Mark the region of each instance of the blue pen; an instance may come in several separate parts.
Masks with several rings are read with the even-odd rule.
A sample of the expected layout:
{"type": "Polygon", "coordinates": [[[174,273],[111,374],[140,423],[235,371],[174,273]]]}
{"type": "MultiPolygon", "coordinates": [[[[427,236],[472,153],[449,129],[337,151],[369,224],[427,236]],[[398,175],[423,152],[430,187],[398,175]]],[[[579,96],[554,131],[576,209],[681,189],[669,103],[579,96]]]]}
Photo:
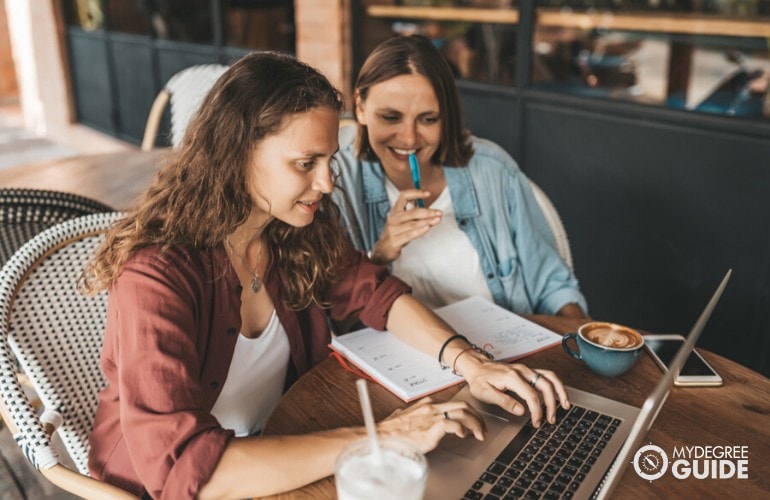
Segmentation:
{"type": "MultiPolygon", "coordinates": [[[[409,162],[414,185],[415,189],[421,190],[419,165],[416,156],[413,154],[409,154],[409,162]]],[[[424,203],[422,199],[417,199],[417,203],[418,207],[423,208],[425,207],[424,203]]]]}

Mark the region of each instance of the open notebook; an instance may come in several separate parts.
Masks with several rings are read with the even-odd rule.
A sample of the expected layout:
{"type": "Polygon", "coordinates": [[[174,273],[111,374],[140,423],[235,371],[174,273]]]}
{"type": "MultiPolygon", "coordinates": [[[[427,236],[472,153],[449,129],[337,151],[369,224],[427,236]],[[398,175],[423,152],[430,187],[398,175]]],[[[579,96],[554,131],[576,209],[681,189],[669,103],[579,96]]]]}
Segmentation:
{"type": "MultiPolygon", "coordinates": [[[[436,358],[422,352],[402,341],[390,332],[382,332],[367,328],[332,338],[331,348],[340,353],[362,371],[404,400],[408,402],[461,382],[462,378],[452,373],[451,369],[441,369],[436,358]]],[[[561,336],[553,332],[480,297],[471,297],[434,311],[460,334],[466,337],[473,343],[492,353],[496,360],[511,361],[560,343],[561,336]]]]}

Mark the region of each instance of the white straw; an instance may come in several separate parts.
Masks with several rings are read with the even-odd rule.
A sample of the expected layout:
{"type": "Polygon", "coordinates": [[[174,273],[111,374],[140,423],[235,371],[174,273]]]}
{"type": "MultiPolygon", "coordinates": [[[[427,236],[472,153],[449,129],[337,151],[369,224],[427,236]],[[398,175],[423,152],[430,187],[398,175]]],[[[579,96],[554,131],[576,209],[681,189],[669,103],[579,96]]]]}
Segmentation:
{"type": "Polygon", "coordinates": [[[358,379],[356,383],[358,391],[366,429],[370,443],[370,446],[376,462],[382,463],[383,461],[382,451],[377,436],[373,414],[367,386],[366,380],[362,379],[358,379]]]}

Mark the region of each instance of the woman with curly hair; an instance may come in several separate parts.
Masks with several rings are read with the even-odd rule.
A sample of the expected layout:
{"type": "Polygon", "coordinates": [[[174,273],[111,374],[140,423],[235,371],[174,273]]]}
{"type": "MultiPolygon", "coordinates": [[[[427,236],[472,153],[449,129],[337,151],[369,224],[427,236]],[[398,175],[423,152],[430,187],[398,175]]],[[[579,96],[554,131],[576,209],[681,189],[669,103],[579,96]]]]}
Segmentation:
{"type": "MultiPolygon", "coordinates": [[[[189,128],[179,148],[141,200],[109,233],[84,275],[83,286],[87,292],[109,291],[107,324],[101,365],[109,385],[102,391],[91,437],[90,470],[94,476],[148,498],[254,497],[291,490],[331,474],[335,457],[345,445],[366,435],[363,428],[343,428],[299,436],[264,437],[258,434],[287,386],[328,355],[330,336],[327,319],[342,320],[354,317],[373,328],[390,331],[434,356],[442,348],[444,360],[457,359],[456,369],[468,379],[476,396],[522,414],[524,407],[502,391],[512,389],[525,399],[537,424],[542,418],[539,394],[546,400],[548,418],[553,420],[557,398],[567,405],[563,386],[549,371],[495,364],[474,351],[458,356],[467,346],[460,338],[447,342],[454,332],[410,295],[408,286],[352,248],[339,224],[339,212],[328,196],[332,190],[332,158],[338,147],[337,134],[341,95],[318,71],[285,55],[255,52],[236,62],[215,84],[189,128]],[[533,377],[540,381],[534,389],[526,381],[533,377]]],[[[483,421],[465,402],[436,404],[425,399],[377,424],[381,434],[409,439],[427,453],[448,433],[483,438],[483,421]]]]}

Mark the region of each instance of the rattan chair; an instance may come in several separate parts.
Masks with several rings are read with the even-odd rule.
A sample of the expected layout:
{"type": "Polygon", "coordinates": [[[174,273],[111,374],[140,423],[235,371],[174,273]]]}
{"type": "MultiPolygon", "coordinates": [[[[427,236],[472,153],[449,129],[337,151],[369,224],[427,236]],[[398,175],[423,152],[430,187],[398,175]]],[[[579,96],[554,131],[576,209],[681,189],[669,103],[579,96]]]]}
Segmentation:
{"type": "Polygon", "coordinates": [[[54,225],[73,218],[90,214],[114,211],[111,207],[97,201],[78,195],[63,192],[35,189],[7,188],[0,188],[0,267],[12,256],[16,250],[38,233],[54,225]]]}
{"type": "Polygon", "coordinates": [[[54,226],[42,232],[21,247],[0,270],[0,410],[17,443],[29,461],[48,479],[61,488],[84,498],[135,498],[122,490],[89,477],[87,468],[88,440],[98,401],[98,393],[106,383],[98,365],[106,319],[106,292],[90,298],[77,291],[78,279],[85,265],[102,239],[104,231],[122,215],[118,211],[75,218],[54,226]],[[45,410],[39,418],[15,376],[17,359],[43,403],[45,410]],[[56,430],[66,451],[78,471],[71,470],[61,463],[49,436],[56,430]]]}
{"type": "Polygon", "coordinates": [[[533,181],[529,179],[530,186],[554,238],[557,250],[562,259],[571,270],[574,271],[573,260],[569,242],[563,222],[557,210],[550,199],[542,189],[533,181]]]}
{"type": "Polygon", "coordinates": [[[145,152],[154,148],[158,131],[165,110],[170,101],[170,116],[171,120],[170,143],[172,147],[177,147],[180,143],[188,124],[200,106],[204,98],[216,81],[228,67],[220,64],[203,64],[189,67],[173,75],[156,97],[151,108],[147,121],[141,147],[145,152]]]}

